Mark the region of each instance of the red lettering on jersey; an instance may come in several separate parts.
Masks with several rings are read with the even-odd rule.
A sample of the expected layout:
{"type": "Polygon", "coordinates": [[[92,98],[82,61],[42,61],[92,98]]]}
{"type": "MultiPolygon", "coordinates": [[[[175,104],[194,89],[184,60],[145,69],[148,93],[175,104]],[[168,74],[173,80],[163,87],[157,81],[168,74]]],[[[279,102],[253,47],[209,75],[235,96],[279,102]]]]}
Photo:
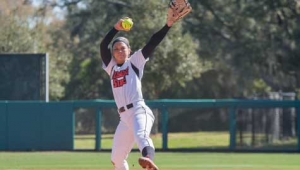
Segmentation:
{"type": "Polygon", "coordinates": [[[113,79],[121,78],[122,77],[126,77],[124,76],[128,75],[129,71],[129,67],[128,66],[125,70],[115,71],[114,72],[112,78],[113,79]]]}
{"type": "Polygon", "coordinates": [[[113,86],[114,88],[121,87],[125,84],[126,84],[126,75],[128,75],[129,71],[129,67],[126,68],[126,69],[118,71],[114,71],[112,78],[113,84],[113,86]]]}
{"type": "Polygon", "coordinates": [[[113,79],[113,86],[114,88],[121,87],[125,84],[126,84],[126,77],[122,77],[124,78],[117,80],[119,79],[113,79]]]}

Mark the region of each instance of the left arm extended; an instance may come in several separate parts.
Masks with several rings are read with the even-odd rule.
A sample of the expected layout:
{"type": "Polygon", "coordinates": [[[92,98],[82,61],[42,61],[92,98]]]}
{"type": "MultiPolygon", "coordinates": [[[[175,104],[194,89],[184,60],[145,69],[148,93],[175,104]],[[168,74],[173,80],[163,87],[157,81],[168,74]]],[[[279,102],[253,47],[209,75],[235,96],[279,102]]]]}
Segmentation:
{"type": "Polygon", "coordinates": [[[145,58],[145,59],[149,57],[157,46],[158,46],[160,42],[161,42],[168,32],[170,28],[167,24],[165,26],[155,33],[154,33],[148,42],[142,49],[142,53],[145,58]]]}
{"type": "Polygon", "coordinates": [[[190,4],[187,0],[174,0],[170,1],[167,13],[167,21],[164,27],[154,34],[152,36],[148,43],[142,48],[142,54],[144,55],[145,59],[149,57],[156,47],[163,39],[166,35],[169,30],[173,24],[184,17],[189,13],[191,12],[192,8],[190,4]]]}

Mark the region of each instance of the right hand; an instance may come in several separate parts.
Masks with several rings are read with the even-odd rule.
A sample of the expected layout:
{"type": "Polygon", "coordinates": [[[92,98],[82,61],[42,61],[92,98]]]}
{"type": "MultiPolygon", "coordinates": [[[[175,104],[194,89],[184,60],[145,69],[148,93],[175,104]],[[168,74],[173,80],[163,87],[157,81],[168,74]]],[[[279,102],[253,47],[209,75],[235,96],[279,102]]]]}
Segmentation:
{"type": "Polygon", "coordinates": [[[115,29],[119,31],[128,31],[130,30],[126,30],[122,27],[122,23],[125,18],[129,18],[130,17],[126,17],[119,19],[115,25],[114,26],[115,29]]]}

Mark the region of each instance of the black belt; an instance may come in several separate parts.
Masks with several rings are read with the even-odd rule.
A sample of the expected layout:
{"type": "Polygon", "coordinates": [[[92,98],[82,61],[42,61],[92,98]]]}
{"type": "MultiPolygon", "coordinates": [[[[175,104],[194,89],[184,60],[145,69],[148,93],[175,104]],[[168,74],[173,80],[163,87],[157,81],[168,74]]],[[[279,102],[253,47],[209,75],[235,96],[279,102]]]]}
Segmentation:
{"type": "Polygon", "coordinates": [[[119,113],[124,112],[126,110],[125,107],[128,109],[132,108],[133,106],[133,104],[131,103],[118,109],[119,113]]]}

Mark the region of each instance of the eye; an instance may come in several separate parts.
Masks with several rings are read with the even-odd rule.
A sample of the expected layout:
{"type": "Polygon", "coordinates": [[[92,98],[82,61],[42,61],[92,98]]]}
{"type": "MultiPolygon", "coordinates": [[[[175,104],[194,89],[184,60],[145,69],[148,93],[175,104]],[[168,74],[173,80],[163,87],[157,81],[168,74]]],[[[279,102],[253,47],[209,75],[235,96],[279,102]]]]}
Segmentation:
{"type": "Polygon", "coordinates": [[[114,51],[125,51],[127,49],[124,47],[120,47],[122,48],[116,48],[112,50],[114,51]]]}

